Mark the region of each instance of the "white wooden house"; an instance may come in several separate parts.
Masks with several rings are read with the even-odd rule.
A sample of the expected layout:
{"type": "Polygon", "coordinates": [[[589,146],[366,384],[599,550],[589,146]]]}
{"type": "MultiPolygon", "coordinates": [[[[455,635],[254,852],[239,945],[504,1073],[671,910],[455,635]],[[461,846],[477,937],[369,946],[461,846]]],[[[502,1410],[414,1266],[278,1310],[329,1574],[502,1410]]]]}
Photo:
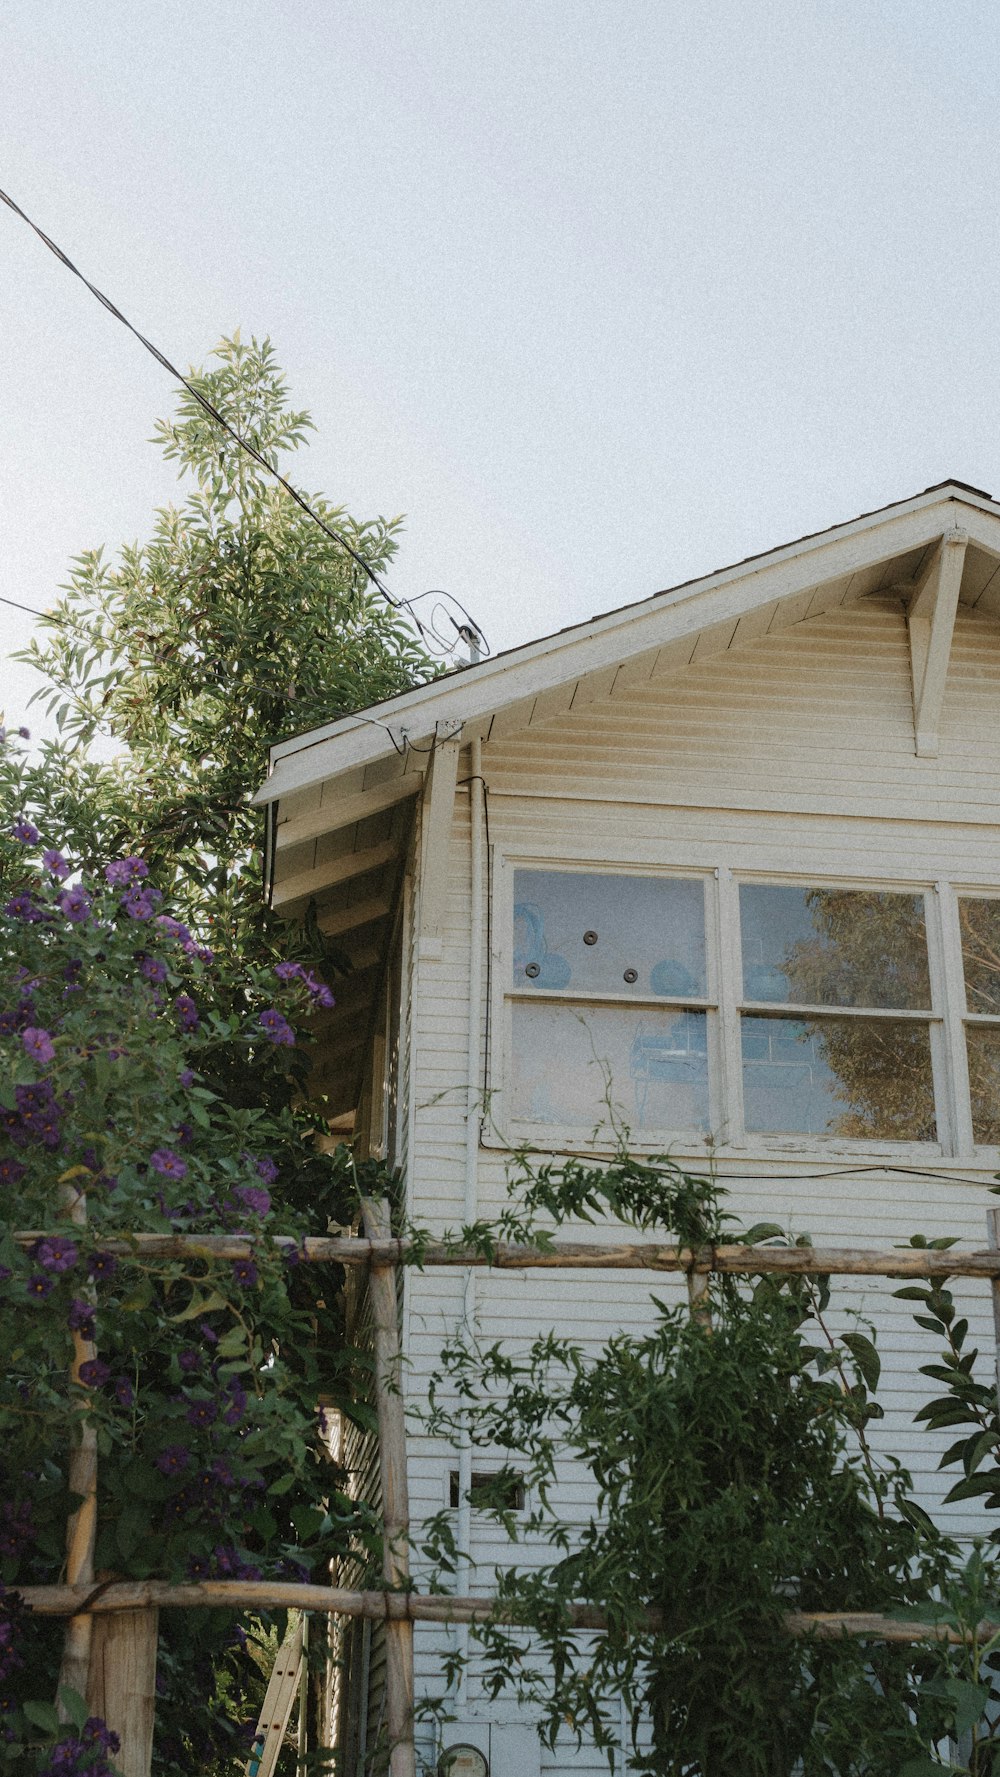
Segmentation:
{"type": "MultiPolygon", "coordinates": [[[[505,1196],[507,1145],[527,1141],[542,1153],[602,1146],[603,1060],[633,1145],[669,1151],[694,1170],[711,1155],[739,1214],[809,1232],[818,1243],[893,1245],[917,1231],[985,1244],[986,1190],[1000,1163],[1000,505],[976,489],[953,482],[475,665],[276,747],[260,802],[269,804],[272,904],[294,917],[314,898],[321,923],[353,959],[325,1027],[320,1076],[340,1124],[403,1169],[409,1218],[437,1230],[496,1213],[505,1196]]],[[[446,1333],[464,1318],[513,1341],[549,1324],[594,1342],[647,1320],[650,1279],[637,1274],[443,1272],[406,1275],[403,1320],[408,1392],[417,1400],[446,1333]]],[[[888,1285],[867,1284],[850,1298],[876,1320],[889,1387],[881,1436],[912,1468],[933,1508],[945,1490],[932,1441],[911,1425],[929,1352],[888,1285]]],[[[484,1704],[468,1680],[447,1734],[487,1751],[494,1777],[606,1767],[597,1755],[544,1752],[514,1704],[484,1704]]],[[[469,1455],[413,1437],[409,1477],[413,1517],[440,1511],[469,1480],[469,1455]]],[[[510,1548],[465,1502],[456,1509],[475,1567],[457,1576],[457,1590],[485,1590],[510,1548]]],[[[437,1632],[417,1633],[417,1686],[439,1689],[437,1632]]],[[[974,1284],[964,1293],[991,1356],[988,1288],[974,1284]]],[[[567,1471],[560,1503],[569,1519],[587,1506],[584,1479],[567,1471]]],[[[955,1507],[949,1521],[968,1532],[976,1521],[955,1507]]]]}

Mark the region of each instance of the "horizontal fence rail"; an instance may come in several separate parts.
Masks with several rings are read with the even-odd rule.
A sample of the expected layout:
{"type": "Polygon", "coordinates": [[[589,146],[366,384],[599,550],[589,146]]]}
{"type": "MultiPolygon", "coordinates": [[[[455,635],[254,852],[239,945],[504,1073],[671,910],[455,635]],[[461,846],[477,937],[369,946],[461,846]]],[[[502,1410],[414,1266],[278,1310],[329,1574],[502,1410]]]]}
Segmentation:
{"type": "MultiPolygon", "coordinates": [[[[95,1587],[27,1586],[15,1590],[36,1615],[63,1616],[157,1608],[293,1609],[383,1621],[453,1625],[495,1620],[517,1626],[519,1613],[492,1598],[349,1589],[282,1582],[204,1581],[176,1585],[151,1580],[106,1582],[95,1587]]],[[[788,1612],[784,1620],[790,1634],[803,1637],[815,1634],[828,1638],[848,1634],[892,1643],[914,1643],[928,1639],[958,1643],[987,1640],[1000,1630],[1000,1622],[986,1621],[962,1629],[946,1622],[904,1620],[870,1612],[788,1612]]],[[[570,1626],[581,1631],[600,1631],[608,1627],[607,1613],[594,1606],[573,1603],[565,1609],[570,1626]]],[[[644,1627],[654,1634],[662,1624],[661,1612],[653,1609],[644,1612],[644,1627]]]]}
{"type": "MultiPolygon", "coordinates": [[[[427,1245],[394,1238],[372,1240],[347,1236],[309,1238],[297,1242],[289,1236],[263,1240],[247,1234],[203,1235],[135,1234],[101,1238],[101,1248],[118,1256],[139,1259],[239,1259],[271,1249],[296,1254],[304,1262],[426,1267],[481,1267],[495,1269],[631,1269],[690,1274],[883,1276],[890,1279],[964,1277],[1000,1280],[1000,1250],[903,1248],[889,1250],[726,1244],[693,1248],[653,1243],[622,1244],[558,1241],[543,1247],[499,1243],[488,1251],[440,1242],[427,1245]]],[[[26,1248],[46,1236],[42,1231],[20,1231],[12,1238],[26,1248]]]]}

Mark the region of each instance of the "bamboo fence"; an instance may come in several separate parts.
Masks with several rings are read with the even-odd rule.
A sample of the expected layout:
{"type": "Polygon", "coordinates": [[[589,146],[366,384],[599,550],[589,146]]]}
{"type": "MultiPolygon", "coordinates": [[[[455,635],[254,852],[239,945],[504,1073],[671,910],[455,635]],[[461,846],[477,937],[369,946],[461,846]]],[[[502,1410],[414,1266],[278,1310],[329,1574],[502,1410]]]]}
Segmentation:
{"type": "MultiPolygon", "coordinates": [[[[686,1274],[691,1312],[704,1319],[708,1275],[868,1276],[895,1279],[985,1278],[991,1285],[1000,1382],[1000,1209],[987,1212],[988,1249],[967,1250],[906,1247],[880,1250],[725,1244],[695,1248],[657,1243],[618,1244],[553,1241],[542,1248],[502,1243],[489,1251],[443,1242],[427,1244],[390,1237],[388,1204],[364,1201],[365,1235],[277,1241],[277,1246],[296,1247],[301,1261],[367,1265],[375,1344],[376,1396],[383,1520],[383,1590],[365,1590],[265,1581],[207,1581],[178,1585],[155,1581],[92,1580],[93,1514],[84,1533],[79,1529],[83,1506],[69,1523],[67,1584],[16,1588],[24,1603],[40,1615],[65,1617],[87,1629],[67,1643],[79,1664],[88,1649],[90,1697],[95,1694],[94,1659],[98,1647],[106,1670],[118,1660],[129,1668],[129,1683],[107,1683],[121,1712],[111,1722],[122,1738],[122,1777],[150,1777],[157,1610],[163,1608],[289,1609],[381,1621],[387,1626],[386,1723],[390,1750],[389,1777],[415,1777],[413,1625],[469,1624],[491,1618],[516,1624],[517,1614],[495,1598],[419,1594],[410,1589],[405,1409],[402,1392],[397,1271],[403,1265],[517,1269],[647,1270],[686,1274]],[[130,1634],[116,1641],[112,1623],[129,1624],[130,1634]],[[92,1634],[95,1619],[104,1633],[92,1634]],[[134,1659],[137,1644],[146,1656],[134,1659]]],[[[913,1621],[865,1612],[788,1612],[785,1621],[796,1636],[856,1635],[893,1643],[972,1641],[1000,1633],[1000,1622],[986,1621],[966,1630],[936,1621],[913,1621]]],[[[105,1250],[145,1260],[248,1257],[264,1243],[248,1235],[134,1235],[102,1240],[105,1250]]],[[[568,1606],[567,1625],[585,1632],[608,1627],[605,1613],[587,1604],[568,1606]]],[[[85,1435],[73,1456],[87,1466],[86,1498],[96,1497],[96,1458],[85,1435]]],[[[13,1237],[25,1247],[41,1237],[40,1231],[24,1231],[13,1237]]],[[[659,1614],[648,1611],[644,1623],[655,1634],[659,1614]]],[[[74,1366],[84,1359],[83,1349],[74,1349],[74,1366]]]]}

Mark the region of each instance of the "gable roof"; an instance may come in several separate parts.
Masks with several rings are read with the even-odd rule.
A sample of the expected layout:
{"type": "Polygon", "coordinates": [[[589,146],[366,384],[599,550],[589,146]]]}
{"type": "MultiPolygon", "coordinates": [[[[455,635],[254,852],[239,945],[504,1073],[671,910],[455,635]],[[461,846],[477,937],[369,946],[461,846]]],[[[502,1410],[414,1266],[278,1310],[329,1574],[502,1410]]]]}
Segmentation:
{"type": "Polygon", "coordinates": [[[462,665],[433,681],[274,746],[268,780],[253,800],[259,804],[273,803],[379,761],[408,756],[409,771],[422,770],[419,748],[461,728],[464,739],[497,735],[497,717],[505,733],[551,715],[546,698],[570,682],[587,682],[583,701],[624,689],[628,683],[767,633],[769,629],[876,592],[912,593],[930,550],[946,532],[960,528],[969,542],[961,592],[963,602],[1000,613],[1000,503],[969,485],[949,479],[920,494],[612,610],[474,664],[462,665]]]}
{"type": "Polygon", "coordinates": [[[979,490],[948,480],[915,496],[478,662],[273,747],[270,774],[254,801],[269,806],[266,864],[271,904],[294,915],[315,901],[318,925],[338,950],[337,1006],[314,1020],[321,1040],[314,1088],[327,1094],[330,1117],[350,1113],[359,1101],[370,1040],[375,1030],[415,800],[425,789],[429,822],[444,822],[428,851],[445,871],[459,744],[516,734],[598,700],[628,697],[645,682],[875,593],[906,602],[910,642],[916,752],[934,753],[957,602],[1000,616],[1000,505],[979,490]]]}

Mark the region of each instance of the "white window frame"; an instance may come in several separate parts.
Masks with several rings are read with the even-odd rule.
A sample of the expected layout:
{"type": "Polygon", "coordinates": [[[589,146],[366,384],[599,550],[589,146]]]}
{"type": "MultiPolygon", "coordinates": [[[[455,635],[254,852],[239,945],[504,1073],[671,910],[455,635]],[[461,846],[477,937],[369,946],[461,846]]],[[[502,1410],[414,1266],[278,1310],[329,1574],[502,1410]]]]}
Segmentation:
{"type": "MultiPolygon", "coordinates": [[[[638,1152],[663,1152],[704,1163],[713,1155],[751,1159],[784,1158],[902,1163],[988,1167],[1000,1162],[1000,1148],[976,1146],[973,1138],[965,1032],[966,1022],[992,1022],[987,1016],[967,1013],[958,914],[958,897],[1000,899],[1000,890],[961,880],[936,880],[927,875],[867,874],[675,862],[673,856],[648,859],[543,853],[496,844],[492,867],[493,943],[487,1104],[482,1137],[485,1147],[525,1147],[537,1152],[611,1152],[614,1140],[593,1139],[593,1128],[514,1120],[508,1100],[508,1083],[512,1077],[512,1005],[527,995],[512,988],[514,870],[526,869],[703,880],[706,886],[706,996],[682,1003],[706,1007],[711,1134],[703,1136],[687,1131],[633,1131],[629,1143],[638,1152]],[[931,1010],[914,1016],[929,1029],[938,1140],[933,1142],[905,1142],[790,1133],[747,1133],[743,1122],[741,1016],[743,982],[738,891],[741,883],[923,894],[931,991],[931,1010]]],[[[532,999],[576,1003],[644,1005],[647,997],[577,994],[568,989],[531,991],[532,999]]],[[[658,996],[649,1003],[665,1011],[675,1002],[658,996]]],[[[705,857],[704,841],[688,849],[705,857]]]]}

